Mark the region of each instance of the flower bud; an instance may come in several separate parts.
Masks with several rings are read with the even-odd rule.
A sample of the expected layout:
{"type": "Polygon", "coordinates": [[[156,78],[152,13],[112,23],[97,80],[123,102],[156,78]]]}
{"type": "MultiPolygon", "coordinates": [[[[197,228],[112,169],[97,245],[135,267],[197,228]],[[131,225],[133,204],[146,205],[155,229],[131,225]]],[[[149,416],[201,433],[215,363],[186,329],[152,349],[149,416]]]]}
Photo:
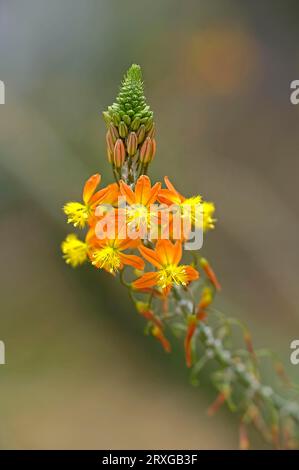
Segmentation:
{"type": "Polygon", "coordinates": [[[153,123],[151,128],[148,132],[147,136],[148,136],[152,138],[156,137],[155,136],[155,124],[153,123]]]}
{"type": "Polygon", "coordinates": [[[116,126],[118,126],[120,122],[120,116],[116,113],[114,113],[112,118],[113,122],[115,125],[116,126]]]}
{"type": "Polygon", "coordinates": [[[152,154],[151,161],[154,159],[156,151],[156,140],[154,139],[152,139],[152,154]]]}
{"type": "Polygon", "coordinates": [[[131,130],[135,131],[139,128],[140,124],[140,119],[139,117],[135,117],[131,124],[131,130]]]}
{"type": "Polygon", "coordinates": [[[117,139],[119,138],[119,134],[117,129],[116,126],[115,126],[111,123],[109,127],[109,131],[111,135],[113,142],[113,144],[115,144],[117,139]]]}
{"type": "Polygon", "coordinates": [[[137,132],[137,133],[138,144],[141,144],[144,140],[146,131],[145,130],[145,126],[143,123],[139,128],[137,132]]]}
{"type": "Polygon", "coordinates": [[[153,125],[153,117],[150,117],[147,122],[146,125],[146,130],[147,132],[151,130],[153,125]]]}
{"type": "Polygon", "coordinates": [[[152,158],[153,154],[153,143],[151,138],[149,137],[147,137],[142,145],[141,149],[140,150],[140,159],[141,163],[145,163],[146,164],[150,162],[152,158]]]}
{"type": "Polygon", "coordinates": [[[214,286],[216,290],[220,291],[221,290],[221,286],[217,278],[215,273],[211,267],[209,263],[205,258],[201,258],[200,260],[200,264],[204,271],[207,277],[214,286]]]}
{"type": "Polygon", "coordinates": [[[125,158],[125,148],[122,140],[121,139],[117,139],[117,140],[114,147],[114,163],[116,168],[121,168],[124,162],[125,158]]]}
{"type": "Polygon", "coordinates": [[[130,156],[134,156],[137,150],[138,143],[137,138],[137,136],[135,132],[130,132],[130,133],[127,140],[127,152],[130,156]]]}
{"type": "Polygon", "coordinates": [[[106,134],[107,152],[108,159],[109,163],[112,163],[113,159],[114,151],[114,144],[110,131],[108,130],[106,134]]]}
{"type": "Polygon", "coordinates": [[[122,118],[124,122],[125,122],[127,126],[129,126],[131,122],[131,120],[130,115],[129,117],[126,113],[122,118]]]}
{"type": "Polygon", "coordinates": [[[108,112],[106,111],[105,111],[101,114],[103,114],[103,117],[106,123],[106,124],[110,124],[111,120],[111,118],[108,112]]]}
{"type": "Polygon", "coordinates": [[[124,121],[121,121],[118,127],[120,137],[124,138],[126,137],[128,133],[128,129],[127,126],[124,121]]]}

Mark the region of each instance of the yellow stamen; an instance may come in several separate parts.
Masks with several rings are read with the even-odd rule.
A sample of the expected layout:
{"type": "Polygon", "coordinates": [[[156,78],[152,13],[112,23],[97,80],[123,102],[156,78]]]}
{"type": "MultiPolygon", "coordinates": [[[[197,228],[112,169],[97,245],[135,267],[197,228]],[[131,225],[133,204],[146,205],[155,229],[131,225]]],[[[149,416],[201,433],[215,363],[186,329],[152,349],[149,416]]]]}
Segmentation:
{"type": "Polygon", "coordinates": [[[63,208],[63,209],[68,218],[67,221],[68,223],[72,223],[75,227],[84,228],[88,220],[90,213],[89,207],[85,205],[78,202],[68,202],[63,208]]]}
{"type": "Polygon", "coordinates": [[[110,273],[114,273],[118,271],[121,265],[121,262],[119,252],[115,248],[111,246],[107,246],[107,247],[100,249],[95,250],[92,255],[93,260],[92,264],[99,268],[104,269],[110,272],[110,273]]]}
{"type": "Polygon", "coordinates": [[[135,204],[133,205],[128,207],[126,213],[127,220],[129,228],[139,230],[141,226],[142,227],[146,227],[149,225],[150,221],[150,214],[148,209],[146,206],[139,204],[135,204]]]}
{"type": "Polygon", "coordinates": [[[69,234],[66,238],[62,243],[61,248],[63,253],[63,257],[68,265],[69,263],[72,267],[76,267],[82,264],[86,261],[87,257],[87,250],[88,248],[86,243],[79,240],[75,234],[69,234]]]}
{"type": "Polygon", "coordinates": [[[216,220],[213,216],[215,209],[214,203],[210,202],[203,202],[203,230],[205,231],[209,229],[214,229],[216,220]]]}
{"type": "Polygon", "coordinates": [[[158,271],[159,276],[158,281],[157,283],[159,287],[165,288],[173,284],[186,286],[187,282],[187,275],[186,271],[185,266],[184,266],[169,265],[158,271]]]}

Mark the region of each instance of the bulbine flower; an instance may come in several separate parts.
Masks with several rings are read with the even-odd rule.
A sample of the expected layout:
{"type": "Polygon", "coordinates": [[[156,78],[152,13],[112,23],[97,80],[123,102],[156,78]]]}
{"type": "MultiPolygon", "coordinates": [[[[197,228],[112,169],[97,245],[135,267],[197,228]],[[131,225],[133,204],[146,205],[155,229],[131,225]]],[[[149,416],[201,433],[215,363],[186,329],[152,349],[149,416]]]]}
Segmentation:
{"type": "Polygon", "coordinates": [[[199,275],[198,271],[189,265],[179,265],[182,257],[182,245],[180,240],[173,244],[170,240],[158,240],[155,249],[150,249],[142,245],[138,248],[143,257],[158,269],[153,272],[148,272],[135,281],[132,284],[135,289],[142,289],[157,286],[162,289],[164,295],[168,295],[173,286],[182,286],[186,287],[190,282],[198,279],[199,275]]]}
{"type": "MultiPolygon", "coordinates": [[[[161,188],[161,183],[157,183],[152,186],[149,177],[143,174],[136,182],[135,190],[133,191],[130,186],[123,181],[120,181],[120,192],[126,199],[127,204],[126,211],[126,218],[129,229],[141,230],[140,236],[143,237],[152,220],[154,214],[151,214],[150,209],[151,205],[155,203],[158,194],[161,188]]],[[[158,223],[157,219],[155,223],[158,223]]]]}
{"type": "Polygon", "coordinates": [[[88,222],[89,218],[93,215],[96,207],[101,204],[108,204],[113,202],[117,199],[118,193],[118,188],[116,182],[107,186],[107,187],[95,192],[101,180],[101,174],[95,174],[87,180],[84,186],[82,195],[83,203],[77,202],[69,202],[64,205],[63,210],[67,217],[67,222],[72,223],[75,227],[84,228],[88,222]]]}
{"type": "MultiPolygon", "coordinates": [[[[277,448],[280,444],[280,437],[286,434],[286,448],[297,446],[292,424],[299,423],[299,407],[296,402],[292,402],[261,382],[258,367],[259,356],[255,353],[249,332],[236,320],[226,317],[220,312],[210,307],[221,287],[216,275],[209,262],[194,250],[191,264],[181,264],[183,251],[200,249],[202,237],[198,237],[197,242],[190,245],[190,235],[201,233],[214,228],[215,204],[203,200],[200,195],[186,197],[179,193],[169,179],[165,177],[166,188],[162,189],[160,181],[152,185],[147,172],[156,152],[155,129],[153,114],[145,99],[140,66],[132,65],[125,76],[115,103],[104,112],[104,118],[107,125],[106,141],[108,158],[115,182],[97,191],[102,176],[98,173],[88,178],[83,190],[83,202],[69,202],[63,207],[68,222],[81,229],[88,228],[84,241],[75,234],[68,234],[61,247],[64,260],[69,266],[76,267],[86,262],[113,275],[119,274],[119,279],[127,289],[137,311],[147,322],[147,331],[159,341],[167,353],[171,351],[168,333],[173,332],[176,337],[184,338],[185,359],[188,367],[192,367],[192,377],[196,383],[200,370],[213,359],[213,383],[219,394],[209,409],[209,414],[213,414],[226,402],[232,411],[238,411],[241,423],[240,434],[240,445],[243,449],[250,447],[245,427],[252,422],[269,441],[268,435],[277,448]],[[231,325],[240,326],[246,349],[233,348],[231,325]],[[126,282],[124,268],[135,278],[133,282],[126,282]],[[145,272],[145,262],[152,266],[145,272]],[[197,284],[200,269],[202,276],[197,284]],[[214,321],[209,319],[214,314],[214,321]]],[[[276,372],[285,380],[285,375],[280,365],[276,363],[276,372]]]]}
{"type": "Polygon", "coordinates": [[[119,239],[117,238],[113,240],[107,238],[100,240],[93,238],[91,242],[90,257],[92,265],[99,269],[103,269],[114,275],[119,271],[123,269],[124,265],[129,265],[139,270],[144,270],[144,261],[139,256],[124,253],[125,250],[129,249],[136,248],[140,242],[139,240],[125,239],[119,239]]]}
{"type": "Polygon", "coordinates": [[[214,203],[210,202],[202,201],[202,197],[199,195],[187,198],[179,193],[166,175],[164,179],[167,189],[161,189],[158,195],[158,200],[162,203],[169,205],[176,205],[180,211],[182,218],[186,217],[190,218],[193,225],[197,227],[201,227],[205,231],[215,228],[215,220],[213,216],[215,209],[214,203]]]}

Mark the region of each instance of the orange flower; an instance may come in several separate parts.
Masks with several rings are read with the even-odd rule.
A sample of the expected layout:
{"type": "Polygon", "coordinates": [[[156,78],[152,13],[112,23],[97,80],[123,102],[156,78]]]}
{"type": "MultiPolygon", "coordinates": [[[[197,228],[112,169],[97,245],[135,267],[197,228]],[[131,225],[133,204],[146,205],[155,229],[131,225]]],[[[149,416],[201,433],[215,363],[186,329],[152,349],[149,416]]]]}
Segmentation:
{"type": "Polygon", "coordinates": [[[102,240],[96,239],[93,236],[92,241],[92,247],[90,251],[90,256],[92,264],[99,269],[104,269],[113,275],[124,267],[124,265],[129,265],[142,271],[144,267],[144,261],[139,256],[123,253],[124,250],[136,247],[140,242],[132,239],[112,239],[106,238],[102,240]]]}
{"type": "Polygon", "coordinates": [[[150,225],[151,221],[151,215],[153,218],[154,214],[150,214],[150,206],[156,202],[158,194],[161,188],[161,183],[159,182],[152,186],[149,177],[143,174],[137,181],[134,192],[127,184],[120,180],[120,192],[122,196],[126,198],[128,206],[126,209],[126,219],[128,223],[128,227],[138,230],[142,229],[143,230],[147,229],[150,225]]]}
{"type": "Polygon", "coordinates": [[[173,285],[181,285],[185,286],[190,282],[198,278],[199,274],[194,268],[188,265],[179,265],[182,255],[182,245],[180,241],[178,241],[174,244],[168,240],[158,240],[156,244],[155,250],[149,249],[142,245],[138,248],[143,257],[158,269],[156,272],[148,272],[132,283],[135,289],[142,289],[155,286],[162,288],[164,295],[167,295],[170,291],[173,285]]]}
{"type": "Polygon", "coordinates": [[[169,205],[176,205],[180,211],[182,218],[189,218],[194,226],[201,227],[204,231],[214,228],[215,219],[213,217],[215,209],[214,204],[211,202],[202,201],[201,195],[194,196],[187,198],[177,191],[166,175],[164,179],[167,189],[160,189],[158,196],[158,200],[162,203],[169,205]]]}
{"type": "Polygon", "coordinates": [[[104,188],[96,192],[95,192],[101,180],[101,174],[95,174],[87,180],[84,186],[82,196],[83,200],[83,204],[78,202],[68,202],[63,208],[64,211],[68,218],[66,222],[71,223],[76,227],[83,228],[92,216],[97,205],[105,203],[106,204],[112,204],[117,198],[119,190],[116,183],[111,184],[104,188]]]}

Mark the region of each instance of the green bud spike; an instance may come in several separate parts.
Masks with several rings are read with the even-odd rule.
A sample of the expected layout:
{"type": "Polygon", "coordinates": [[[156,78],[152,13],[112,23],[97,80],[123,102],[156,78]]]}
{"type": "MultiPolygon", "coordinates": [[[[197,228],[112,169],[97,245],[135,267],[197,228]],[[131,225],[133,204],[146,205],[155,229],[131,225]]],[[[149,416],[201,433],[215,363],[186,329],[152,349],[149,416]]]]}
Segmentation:
{"type": "Polygon", "coordinates": [[[139,65],[133,64],[126,73],[122,82],[119,93],[114,104],[107,109],[103,114],[107,125],[111,122],[118,127],[122,120],[128,127],[128,131],[137,131],[141,123],[144,124],[148,130],[151,126],[153,121],[153,114],[146,102],[143,85],[141,69],[139,65]]]}

